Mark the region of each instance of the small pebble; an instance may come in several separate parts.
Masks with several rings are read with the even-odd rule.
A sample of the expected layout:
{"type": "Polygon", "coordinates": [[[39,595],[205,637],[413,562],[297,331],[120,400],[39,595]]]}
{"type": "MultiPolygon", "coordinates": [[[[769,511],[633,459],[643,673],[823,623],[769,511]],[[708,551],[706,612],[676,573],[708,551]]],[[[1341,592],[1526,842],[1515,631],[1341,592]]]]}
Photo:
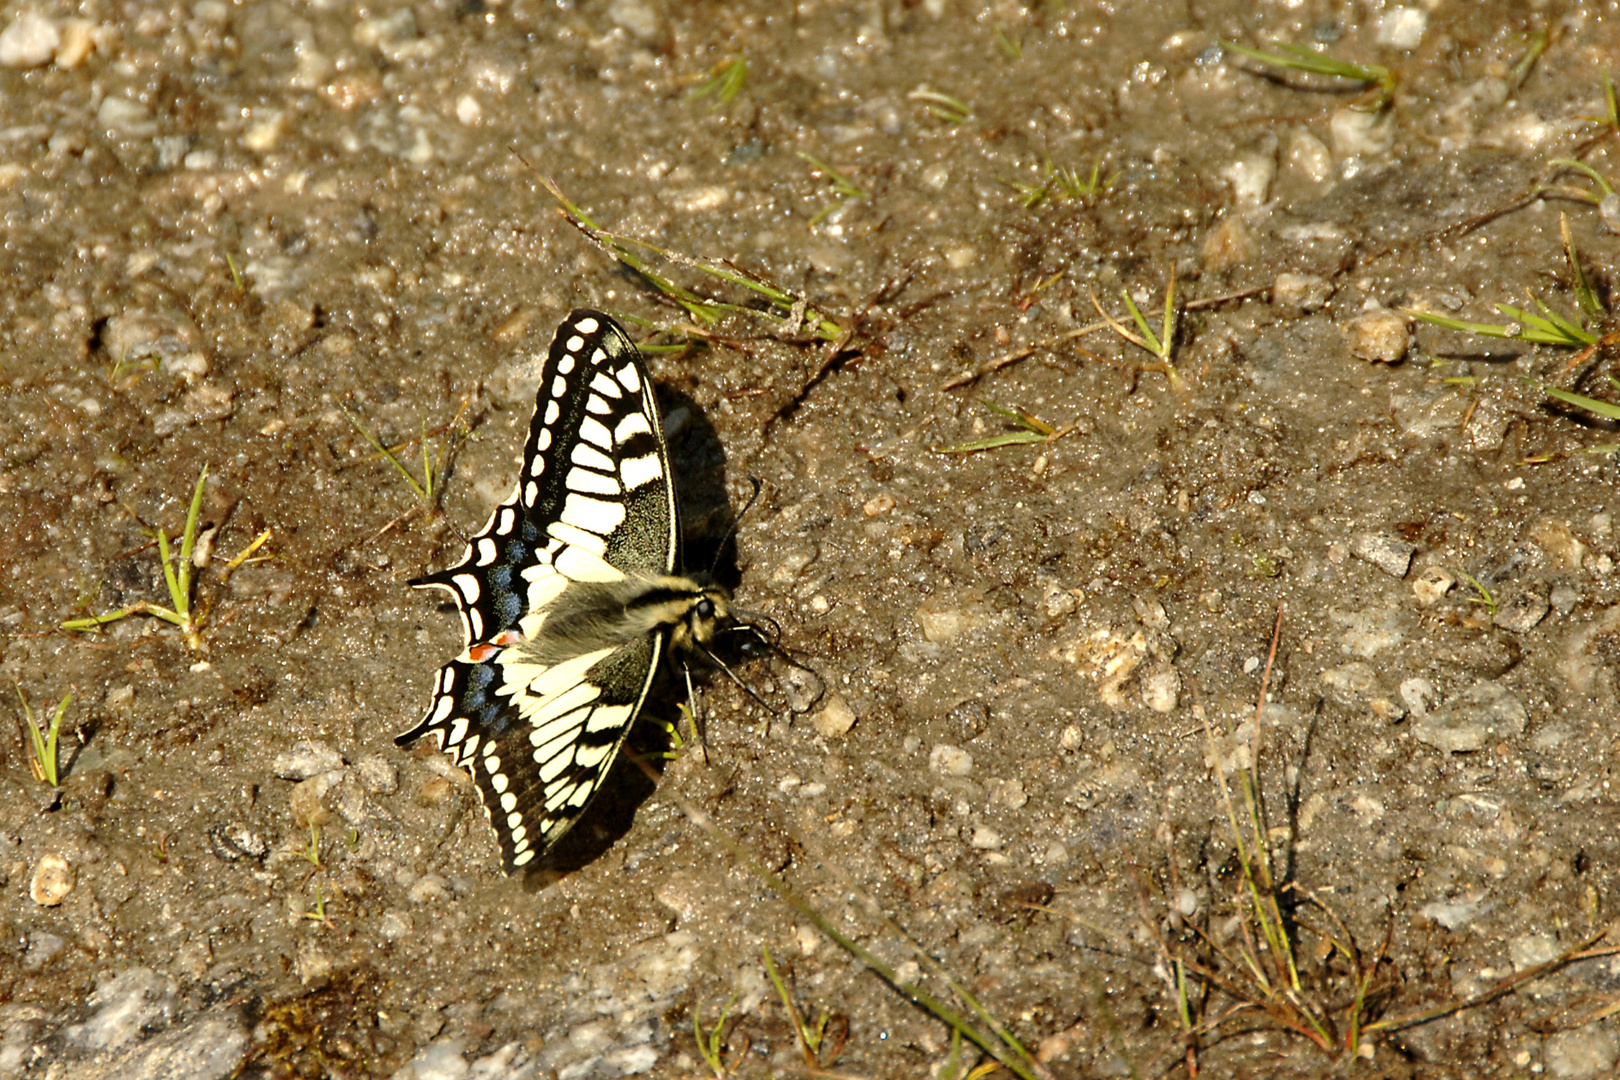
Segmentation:
{"type": "Polygon", "coordinates": [[[971,754],[960,748],[944,744],[937,744],[930,752],[929,767],[932,772],[947,776],[965,776],[972,771],[973,760],[971,754]]]}
{"type": "Polygon", "coordinates": [[[372,794],[391,795],[398,789],[398,771],[392,763],[378,755],[372,755],[360,759],[355,765],[355,772],[364,790],[372,794]]]}
{"type": "Polygon", "coordinates": [[[807,669],[794,667],[787,670],[780,679],[780,685],[787,699],[789,710],[795,714],[801,714],[808,711],[822,696],[825,691],[825,684],[822,678],[814,672],[807,669]]]}
{"type": "Polygon", "coordinates": [[[99,127],[117,136],[134,139],[139,138],[149,138],[157,134],[158,126],[152,118],[150,110],[142,103],[116,95],[110,95],[103,99],[97,111],[96,122],[99,127]]]}
{"type": "Polygon", "coordinates": [[[1382,534],[1368,532],[1356,535],[1351,541],[1351,553],[1372,564],[1398,580],[1405,577],[1417,548],[1412,545],[1382,534]]]}
{"type": "Polygon", "coordinates": [[[270,845],[264,837],[241,822],[232,822],[210,828],[206,833],[210,849],[216,856],[227,861],[237,861],[244,857],[262,859],[269,853],[270,845]]]}
{"type": "Polygon", "coordinates": [[[331,809],[326,803],[327,794],[343,779],[343,770],[337,769],[316,775],[295,785],[289,795],[289,803],[295,820],[303,827],[324,825],[331,820],[331,809]]]}
{"type": "Polygon", "coordinates": [[[970,841],[972,847],[979,850],[996,850],[1002,846],[1002,838],[999,832],[992,828],[981,826],[973,829],[970,841]]]}
{"type": "Polygon", "coordinates": [[[1179,675],[1175,669],[1168,666],[1150,674],[1143,680],[1142,697],[1143,703],[1157,713],[1171,713],[1178,707],[1181,682],[1179,675]]]}
{"type": "Polygon", "coordinates": [[[1431,680],[1421,677],[1413,677],[1405,680],[1398,686],[1398,693],[1414,718],[1420,719],[1426,716],[1429,703],[1437,698],[1437,691],[1431,680]]]}
{"type": "Polygon", "coordinates": [[[1282,273],[1277,275],[1272,288],[1272,301],[1275,305],[1305,312],[1315,311],[1323,306],[1332,295],[1334,288],[1330,282],[1320,276],[1312,274],[1282,273]]]}
{"type": "Polygon", "coordinates": [[[60,41],[59,31],[51,20],[34,11],[23,10],[0,35],[0,66],[15,68],[26,68],[43,66],[51,61],[60,41]]]}
{"type": "Polygon", "coordinates": [[[1296,129],[1289,137],[1284,157],[1284,163],[1291,172],[1313,183],[1324,183],[1332,177],[1332,157],[1327,145],[1318,137],[1306,130],[1296,129]]]}
{"type": "Polygon", "coordinates": [[[1578,603],[1580,598],[1576,590],[1567,583],[1559,583],[1552,588],[1549,599],[1553,609],[1561,615],[1568,615],[1578,603]]]}
{"type": "Polygon", "coordinates": [[[299,781],[343,767],[342,755],[323,742],[311,740],[301,740],[275,758],[272,769],[275,775],[284,779],[299,781]]]}
{"type": "Polygon", "coordinates": [[[1478,751],[1490,742],[1517,736],[1524,731],[1528,718],[1527,709],[1512,692],[1495,680],[1480,680],[1443,706],[1413,723],[1413,733],[1420,741],[1448,753],[1478,751]]]}
{"type": "Polygon", "coordinates": [[[36,866],[30,882],[30,895],[36,904],[47,907],[59,906],[72,891],[75,885],[75,876],[72,868],[64,856],[54,852],[43,855],[36,866]]]}
{"type": "Polygon", "coordinates": [[[1409,50],[1417,48],[1427,27],[1428,15],[1421,7],[1395,7],[1385,12],[1378,20],[1376,39],[1378,44],[1401,50],[1409,50]]]}
{"type": "Polygon", "coordinates": [[[1219,175],[1232,186],[1235,203],[1240,210],[1256,209],[1265,203],[1272,182],[1278,169],[1274,154],[1257,153],[1242,157],[1230,162],[1220,169],[1219,175]]]}
{"type": "Polygon", "coordinates": [[[1406,315],[1380,307],[1360,315],[1350,325],[1350,344],[1353,355],[1363,360],[1393,364],[1403,359],[1409,347],[1409,333],[1406,315]]]}
{"type": "Polygon", "coordinates": [[[821,735],[828,738],[837,738],[849,733],[856,720],[856,715],[847,702],[839,694],[832,694],[826,703],[811,719],[812,726],[821,735]]]}
{"type": "Polygon", "coordinates": [[[1549,601],[1538,589],[1528,588],[1511,597],[1499,607],[1492,621],[1495,626],[1516,633],[1525,633],[1537,626],[1549,613],[1549,601]]]}
{"type": "Polygon", "coordinates": [[[1616,1064],[1620,1062],[1620,1040],[1610,1026],[1594,1023],[1582,1027],[1558,1031],[1547,1036],[1543,1050],[1549,1073],[1560,1080],[1596,1080],[1596,1078],[1613,1076],[1616,1064]]]}
{"type": "Polygon", "coordinates": [[[412,903],[421,904],[448,900],[450,896],[448,881],[440,875],[429,873],[416,880],[408,891],[408,898],[412,903]]]}
{"type": "Polygon", "coordinates": [[[1389,150],[1393,142],[1394,130],[1385,113],[1374,113],[1351,107],[1345,107],[1335,112],[1330,119],[1329,126],[1335,154],[1341,159],[1367,155],[1377,155],[1389,150]]]}
{"type": "Polygon", "coordinates": [[[1412,590],[1419,604],[1424,607],[1430,607],[1439,600],[1454,586],[1456,579],[1450,574],[1439,566],[1429,566],[1413,581],[1412,590]]]}
{"type": "Polygon", "coordinates": [[[897,503],[895,497],[891,494],[884,492],[867,501],[863,506],[863,512],[868,517],[876,517],[893,510],[897,503]]]}

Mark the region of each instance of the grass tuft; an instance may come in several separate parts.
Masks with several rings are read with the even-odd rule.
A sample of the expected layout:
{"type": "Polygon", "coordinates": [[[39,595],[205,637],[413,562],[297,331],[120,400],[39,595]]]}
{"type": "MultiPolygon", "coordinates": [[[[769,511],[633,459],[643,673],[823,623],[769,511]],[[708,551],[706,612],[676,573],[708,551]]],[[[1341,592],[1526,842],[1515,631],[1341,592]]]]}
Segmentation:
{"type": "Polygon", "coordinates": [[[90,632],[134,614],[150,614],[178,626],[188,646],[196,652],[205,648],[200,632],[207,612],[193,610],[192,569],[198,522],[207,473],[206,464],[198,477],[189,507],[177,560],[172,557],[166,532],[160,526],[155,532],[163,575],[172,606],[167,608],[145,601],[99,615],[67,620],[60,624],[64,630],[90,632]]]}
{"type": "Polygon", "coordinates": [[[19,684],[14,684],[23,709],[28,739],[30,769],[36,778],[53,788],[60,787],[58,743],[61,726],[65,711],[72,697],[71,693],[65,696],[56,707],[48,723],[43,730],[19,684]]]}
{"type": "Polygon", "coordinates": [[[717,109],[731,102],[739,95],[745,84],[748,72],[748,62],[745,57],[739,56],[722,62],[711,69],[710,77],[691,91],[691,97],[697,100],[712,98],[711,108],[717,109]]]}
{"type": "Polygon", "coordinates": [[[1088,175],[1084,176],[1073,166],[1056,166],[1048,160],[1045,164],[1045,175],[1039,184],[1030,184],[1008,180],[1001,181],[1018,192],[1023,206],[1029,209],[1048,201],[1082,201],[1093,197],[1112,185],[1116,177],[1103,178],[1101,174],[1101,158],[1096,158],[1088,175]]]}
{"type": "Polygon", "coordinates": [[[1153,354],[1158,361],[1148,367],[1162,372],[1176,386],[1183,386],[1183,381],[1172,360],[1179,328],[1178,309],[1176,305],[1176,279],[1173,272],[1165,293],[1165,300],[1160,331],[1154,331],[1126,289],[1120,291],[1136,327],[1134,332],[1104,309],[1094,292],[1089,293],[1092,304],[1102,318],[1117,335],[1153,354]]]}
{"type": "Polygon", "coordinates": [[[1019,429],[963,443],[937,447],[936,453],[970,453],[1000,448],[1004,446],[1038,443],[1049,443],[1070,433],[1077,428],[1073,423],[1059,427],[1037,417],[1022,408],[1008,408],[986,400],[983,405],[992,412],[1018,425],[1019,429]]]}
{"type": "Polygon", "coordinates": [[[950,125],[959,125],[975,117],[972,107],[956,97],[921,86],[907,94],[908,100],[922,102],[932,116],[950,125]]]}

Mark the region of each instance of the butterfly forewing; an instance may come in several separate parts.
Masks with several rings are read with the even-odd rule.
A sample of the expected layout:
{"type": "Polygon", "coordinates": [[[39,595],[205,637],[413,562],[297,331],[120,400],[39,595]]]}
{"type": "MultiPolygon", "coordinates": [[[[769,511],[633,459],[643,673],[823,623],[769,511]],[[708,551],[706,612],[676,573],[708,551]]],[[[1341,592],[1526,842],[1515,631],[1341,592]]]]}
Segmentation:
{"type": "Polygon", "coordinates": [[[600,312],[579,309],[563,321],[541,365],[541,379],[520,475],[511,498],[496,508],[459,563],[412,583],[446,590],[456,599],[467,648],[441,670],[427,717],[396,740],[403,745],[432,733],[442,749],[473,774],[498,836],[508,871],[529,863],[572,825],[601,784],[649,688],[666,636],[661,629],[620,640],[566,630],[581,623],[595,630],[612,615],[608,608],[581,610],[580,596],[596,597],[624,583],[671,573],[679,561],[677,519],[666,451],[652,385],[638,350],[617,324],[600,312]]]}

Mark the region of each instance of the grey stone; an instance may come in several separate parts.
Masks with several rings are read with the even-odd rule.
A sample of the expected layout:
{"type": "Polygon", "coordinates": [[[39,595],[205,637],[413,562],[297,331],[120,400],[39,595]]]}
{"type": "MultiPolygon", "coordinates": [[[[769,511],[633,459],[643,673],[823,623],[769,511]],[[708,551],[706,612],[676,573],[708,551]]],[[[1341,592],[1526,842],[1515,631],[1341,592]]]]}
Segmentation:
{"type": "Polygon", "coordinates": [[[372,794],[391,795],[398,789],[398,771],[394,765],[379,755],[369,755],[356,762],[355,769],[358,779],[365,791],[372,794]]]}
{"type": "Polygon", "coordinates": [[[104,1064],[98,1061],[74,1071],[71,1080],[219,1080],[234,1075],[245,1059],[248,1048],[248,1035],[242,1018],[234,1009],[204,1015],[170,1031],[160,1035],[104,1064]]]}
{"type": "Polygon", "coordinates": [[[342,755],[323,742],[311,740],[301,740],[275,758],[272,769],[276,776],[289,780],[300,781],[343,767],[342,755]]]}
{"type": "Polygon", "coordinates": [[[1389,536],[1372,532],[1357,534],[1351,541],[1351,553],[1398,579],[1405,578],[1416,550],[1414,546],[1389,536]]]}
{"type": "Polygon", "coordinates": [[[178,983],[145,967],[134,967],[100,983],[87,1002],[96,1010],[84,1023],[69,1026],[64,1030],[69,1041],[94,1050],[116,1049],[135,1039],[145,1030],[167,1026],[178,1005],[178,983]]]}
{"type": "Polygon", "coordinates": [[[1412,732],[1420,741],[1448,753],[1475,751],[1483,748],[1488,740],[1514,737],[1524,732],[1528,717],[1525,707],[1513,693],[1496,681],[1480,680],[1438,709],[1415,721],[1412,732]]]}
{"type": "Polygon", "coordinates": [[[1525,633],[1537,626],[1547,615],[1550,610],[1548,600],[1538,589],[1528,588],[1510,597],[1500,606],[1493,619],[1493,625],[1517,633],[1525,633]]]}
{"type": "Polygon", "coordinates": [[[1620,1041],[1609,1023],[1601,1022],[1574,1029],[1558,1032],[1547,1038],[1544,1051],[1547,1067],[1551,1074],[1564,1080],[1589,1080],[1594,1077],[1611,1076],[1620,1056],[1620,1041]]]}
{"type": "Polygon", "coordinates": [[[1551,606],[1560,615],[1568,615],[1579,602],[1579,594],[1573,587],[1566,583],[1559,583],[1552,588],[1549,598],[1551,606]]]}

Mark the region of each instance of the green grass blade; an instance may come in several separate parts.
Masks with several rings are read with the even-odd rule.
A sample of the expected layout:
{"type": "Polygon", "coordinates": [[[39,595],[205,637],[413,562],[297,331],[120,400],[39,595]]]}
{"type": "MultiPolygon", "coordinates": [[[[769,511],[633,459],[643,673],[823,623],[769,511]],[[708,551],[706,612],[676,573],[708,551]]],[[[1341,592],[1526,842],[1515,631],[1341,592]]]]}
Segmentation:
{"type": "Polygon", "coordinates": [[[1620,406],[1582,395],[1540,384],[1541,391],[1557,400],[1586,409],[1608,419],[1620,420],[1620,406]]]}
{"type": "Polygon", "coordinates": [[[1127,291],[1122,289],[1122,296],[1132,317],[1143,337],[1148,344],[1150,351],[1162,357],[1165,351],[1164,347],[1158,336],[1154,334],[1147,321],[1127,291]]]}
{"type": "Polygon", "coordinates": [[[430,501],[429,493],[409,472],[392,452],[384,446],[367,430],[347,407],[341,404],[340,409],[353,425],[373,447],[384,458],[397,470],[420,500],[425,503],[430,501]]]}
{"type": "Polygon", "coordinates": [[[1603,175],[1590,165],[1580,161],[1566,158],[1553,160],[1550,164],[1563,166],[1581,172],[1596,183],[1604,195],[1613,194],[1614,190],[1603,175]]]}
{"type": "Polygon", "coordinates": [[[936,453],[959,453],[963,454],[995,449],[1005,446],[1030,444],[1047,442],[1047,437],[1031,431],[1019,431],[1004,433],[978,440],[938,447],[936,453]]]}

